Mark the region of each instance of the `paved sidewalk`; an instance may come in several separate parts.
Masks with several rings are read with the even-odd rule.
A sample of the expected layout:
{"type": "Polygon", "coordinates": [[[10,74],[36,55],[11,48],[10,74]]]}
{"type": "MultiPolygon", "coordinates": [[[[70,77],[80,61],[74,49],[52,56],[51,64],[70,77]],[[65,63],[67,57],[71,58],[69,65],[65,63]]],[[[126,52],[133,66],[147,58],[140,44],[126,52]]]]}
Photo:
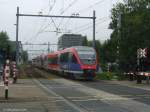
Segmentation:
{"type": "Polygon", "coordinates": [[[56,104],[56,100],[58,98],[53,95],[49,94],[48,94],[41,89],[32,79],[19,79],[17,84],[13,84],[9,85],[9,96],[8,100],[5,100],[4,95],[4,88],[2,84],[1,83],[0,90],[0,112],[45,112],[49,111],[53,112],[53,111],[57,112],[59,109],[59,105],[56,104]]]}

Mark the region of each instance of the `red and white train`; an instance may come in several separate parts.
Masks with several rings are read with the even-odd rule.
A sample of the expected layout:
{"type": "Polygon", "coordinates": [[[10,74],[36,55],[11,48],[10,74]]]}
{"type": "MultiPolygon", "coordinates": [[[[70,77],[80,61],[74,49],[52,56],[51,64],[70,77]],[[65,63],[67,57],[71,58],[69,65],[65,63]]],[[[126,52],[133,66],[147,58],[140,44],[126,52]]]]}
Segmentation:
{"type": "Polygon", "coordinates": [[[48,70],[57,72],[63,75],[67,75],[72,78],[79,79],[92,79],[96,76],[96,72],[99,70],[99,66],[96,52],[92,47],[82,46],[76,46],[68,48],[67,48],[63,50],[52,53],[50,53],[44,56],[40,56],[36,58],[33,60],[33,64],[41,68],[47,69],[48,70]]]}

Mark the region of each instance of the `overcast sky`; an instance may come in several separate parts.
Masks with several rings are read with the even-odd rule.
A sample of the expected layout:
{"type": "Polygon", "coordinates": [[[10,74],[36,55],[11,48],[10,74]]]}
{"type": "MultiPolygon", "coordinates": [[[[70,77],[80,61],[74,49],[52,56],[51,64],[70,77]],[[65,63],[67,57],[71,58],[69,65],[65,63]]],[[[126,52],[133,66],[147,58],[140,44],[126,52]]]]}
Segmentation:
{"type": "MultiPolygon", "coordinates": [[[[15,40],[16,32],[15,28],[16,18],[16,10],[18,5],[20,9],[20,13],[27,14],[40,14],[38,13],[53,15],[67,15],[69,16],[73,14],[77,13],[81,16],[92,16],[93,14],[93,10],[97,11],[96,12],[96,39],[103,40],[110,38],[110,33],[111,35],[112,30],[108,29],[108,26],[111,20],[110,17],[111,14],[110,11],[114,4],[121,1],[122,0],[0,0],[0,15],[1,13],[0,22],[0,30],[6,31],[8,34],[10,38],[10,40],[15,40]]],[[[92,20],[74,19],[59,19],[53,18],[53,23],[51,18],[46,18],[24,17],[20,17],[19,20],[19,40],[23,43],[46,43],[48,42],[53,43],[57,43],[58,37],[59,37],[64,33],[66,32],[82,34],[87,36],[90,41],[92,38],[92,20]],[[59,27],[61,33],[56,34],[56,32],[52,32],[57,30],[55,29],[59,27]]],[[[30,46],[30,47],[28,49],[32,47],[30,46]]]]}

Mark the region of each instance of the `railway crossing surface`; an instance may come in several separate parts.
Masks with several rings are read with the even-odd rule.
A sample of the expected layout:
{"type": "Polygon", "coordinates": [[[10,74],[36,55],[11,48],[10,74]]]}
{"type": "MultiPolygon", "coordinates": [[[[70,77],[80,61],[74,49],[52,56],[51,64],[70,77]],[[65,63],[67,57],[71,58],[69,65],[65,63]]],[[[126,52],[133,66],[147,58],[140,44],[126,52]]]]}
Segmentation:
{"type": "MultiPolygon", "coordinates": [[[[98,81],[91,82],[87,81],[74,81],[62,78],[56,78],[52,79],[20,79],[18,83],[13,85],[10,85],[10,93],[8,101],[4,99],[2,93],[0,96],[0,112],[35,112],[149,112],[150,110],[150,91],[142,89],[131,87],[126,86],[118,84],[114,84],[106,82],[98,81]]],[[[0,87],[1,92],[2,91],[3,87],[0,87]]]]}
{"type": "MultiPolygon", "coordinates": [[[[93,81],[77,81],[61,78],[63,77],[55,77],[53,78],[24,79],[19,79],[17,84],[10,85],[9,92],[9,99],[5,101],[3,93],[0,93],[0,112],[149,112],[150,110],[150,90],[148,89],[143,89],[130,85],[131,86],[121,84],[114,82],[101,81],[97,80],[93,81]]],[[[1,85],[0,87],[0,91],[3,91],[3,87],[1,85]]]]}

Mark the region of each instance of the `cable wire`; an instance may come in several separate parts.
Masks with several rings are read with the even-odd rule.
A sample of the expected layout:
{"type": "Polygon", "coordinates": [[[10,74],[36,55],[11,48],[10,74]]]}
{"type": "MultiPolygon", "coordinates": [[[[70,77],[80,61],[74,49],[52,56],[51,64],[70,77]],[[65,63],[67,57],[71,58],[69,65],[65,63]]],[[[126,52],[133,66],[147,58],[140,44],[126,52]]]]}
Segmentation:
{"type": "Polygon", "coordinates": [[[101,0],[91,5],[86,8],[82,9],[77,12],[82,13],[88,10],[89,9],[93,8],[95,5],[98,5],[104,2],[106,0],[101,0]]]}
{"type": "MultiPolygon", "coordinates": [[[[67,7],[59,14],[62,15],[63,14],[70,8],[74,5],[75,5],[75,3],[79,0],[75,0],[71,2],[68,6],[69,7],[67,7]]],[[[65,18],[62,18],[58,25],[58,29],[62,23],[64,19],[65,18]]]]}
{"type": "MultiPolygon", "coordinates": [[[[90,23],[85,24],[78,27],[77,28],[78,30],[84,28],[85,27],[92,26],[94,24],[90,22],[90,23]]],[[[102,17],[104,18],[100,18],[96,20],[96,24],[100,22],[105,19],[108,19],[110,17],[102,17]]]]}
{"type": "MultiPolygon", "coordinates": [[[[74,33],[77,33],[87,30],[94,27],[90,26],[87,26],[86,28],[79,30],[81,31],[77,31],[74,33]]],[[[109,20],[105,20],[100,22],[99,22],[96,24],[94,25],[98,25],[103,23],[109,20]]]]}
{"type": "MultiPolygon", "coordinates": [[[[31,41],[34,38],[34,39],[37,38],[41,32],[44,31],[47,28],[47,26],[44,27],[44,24],[46,22],[47,18],[45,18],[43,23],[39,29],[36,34],[27,40],[26,40],[28,42],[30,40],[31,41]],[[44,27],[44,28],[43,27],[44,27]]],[[[50,5],[49,10],[48,10],[48,16],[54,7],[56,3],[56,0],[54,0],[54,2],[51,8],[51,5],[50,5],[51,2],[50,2],[50,0],[49,0],[49,5],[50,5]]],[[[54,21],[52,20],[55,25],[54,21]]],[[[50,25],[50,24],[49,24],[50,25]]]]}

